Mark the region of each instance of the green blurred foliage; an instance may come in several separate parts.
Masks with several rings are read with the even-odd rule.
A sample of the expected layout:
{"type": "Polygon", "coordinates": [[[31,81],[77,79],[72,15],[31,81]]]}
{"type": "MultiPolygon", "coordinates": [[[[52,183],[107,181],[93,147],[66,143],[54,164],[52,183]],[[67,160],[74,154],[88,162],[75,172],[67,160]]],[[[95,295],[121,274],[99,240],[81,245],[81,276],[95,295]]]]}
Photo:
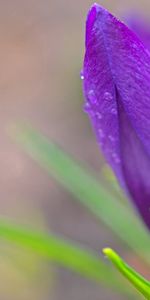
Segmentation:
{"type": "MultiPolygon", "coordinates": [[[[105,181],[98,182],[90,172],[72,159],[57,146],[49,141],[43,136],[30,127],[18,124],[20,125],[12,128],[11,133],[13,140],[17,141],[28,154],[45,170],[56,179],[75,196],[74,199],[78,200],[94,214],[98,218],[104,222],[123,242],[145,261],[149,263],[148,249],[150,245],[149,237],[140,221],[130,208],[126,205],[115,180],[108,170],[104,170],[105,178],[112,183],[112,189],[106,189],[105,181]]],[[[37,232],[25,230],[12,224],[6,223],[1,221],[0,226],[0,232],[1,238],[11,241],[19,245],[26,247],[35,251],[35,253],[41,255],[82,275],[97,282],[101,282],[118,291],[127,294],[129,298],[134,297],[128,288],[126,288],[112,270],[110,269],[98,258],[91,251],[82,249],[80,246],[70,244],[66,241],[51,235],[47,236],[37,232]]]]}

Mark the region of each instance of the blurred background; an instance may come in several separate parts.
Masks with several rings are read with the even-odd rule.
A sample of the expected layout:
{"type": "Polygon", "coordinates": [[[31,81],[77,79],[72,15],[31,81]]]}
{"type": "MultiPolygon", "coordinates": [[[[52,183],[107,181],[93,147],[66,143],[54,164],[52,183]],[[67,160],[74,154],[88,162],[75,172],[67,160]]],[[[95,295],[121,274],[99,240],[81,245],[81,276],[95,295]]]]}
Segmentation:
{"type": "MultiPolygon", "coordinates": [[[[50,139],[59,145],[76,159],[81,161],[95,172],[98,177],[103,165],[103,161],[87,117],[83,111],[83,100],[80,73],[84,52],[84,30],[86,14],[92,2],[88,0],[73,1],[65,0],[0,0],[0,200],[0,215],[14,220],[18,223],[57,234],[91,248],[99,253],[104,246],[112,246],[128,257],[128,250],[122,248],[121,244],[104,225],[99,222],[82,206],[77,202],[73,201],[73,197],[26,155],[10,138],[8,132],[9,128],[14,122],[22,120],[31,124],[50,139]]],[[[0,271],[0,299],[29,299],[74,300],[121,299],[121,297],[101,286],[91,282],[68,270],[47,262],[26,251],[20,251],[13,247],[1,242],[0,271]]],[[[104,0],[99,3],[109,9],[119,17],[132,10],[150,12],[150,2],[145,0],[121,0],[104,0]]]]}

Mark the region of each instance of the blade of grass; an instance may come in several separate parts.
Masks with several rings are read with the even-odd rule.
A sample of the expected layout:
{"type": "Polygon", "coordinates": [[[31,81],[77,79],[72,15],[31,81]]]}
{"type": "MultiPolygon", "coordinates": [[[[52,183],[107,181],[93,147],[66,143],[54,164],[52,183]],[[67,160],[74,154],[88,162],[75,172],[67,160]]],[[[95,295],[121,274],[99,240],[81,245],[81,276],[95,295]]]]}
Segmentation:
{"type": "Polygon", "coordinates": [[[0,219],[0,238],[14,243],[19,246],[25,247],[25,248],[33,251],[44,258],[48,259],[64,267],[72,270],[83,276],[88,279],[95,281],[95,282],[104,284],[121,293],[122,292],[130,295],[130,291],[128,291],[120,280],[120,279],[115,276],[115,272],[109,267],[105,265],[103,261],[92,252],[84,249],[79,246],[61,238],[53,235],[47,235],[43,233],[33,231],[23,227],[16,225],[12,222],[0,219]]]}
{"type": "Polygon", "coordinates": [[[150,248],[150,239],[148,233],[139,219],[133,213],[131,208],[129,209],[112,195],[104,188],[102,184],[95,179],[82,167],[54,144],[48,141],[45,137],[28,126],[24,125],[20,125],[13,128],[13,132],[11,134],[14,140],[19,143],[22,147],[30,156],[33,159],[45,170],[62,184],[66,188],[83,204],[96,216],[101,220],[127,245],[136,253],[149,262],[150,262],[150,255],[145,256],[145,252],[150,248]]]}
{"type": "Polygon", "coordinates": [[[119,271],[121,273],[122,273],[125,278],[141,293],[146,299],[150,299],[150,282],[145,279],[144,277],[139,274],[126,263],[122,260],[122,259],[115,251],[110,248],[105,248],[104,247],[103,252],[110,260],[119,271]]]}

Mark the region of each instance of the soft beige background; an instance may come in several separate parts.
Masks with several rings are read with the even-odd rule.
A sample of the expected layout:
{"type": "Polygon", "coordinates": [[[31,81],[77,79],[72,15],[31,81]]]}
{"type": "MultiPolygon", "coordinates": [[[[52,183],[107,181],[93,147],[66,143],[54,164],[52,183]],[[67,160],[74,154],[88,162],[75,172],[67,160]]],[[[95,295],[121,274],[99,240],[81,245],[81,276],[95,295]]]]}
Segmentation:
{"type": "MultiPolygon", "coordinates": [[[[31,123],[42,132],[62,146],[66,150],[99,173],[102,160],[88,120],[82,109],[83,99],[79,75],[84,51],[84,24],[87,11],[92,2],[83,0],[58,0],[54,1],[50,0],[13,0],[0,0],[0,209],[1,215],[13,218],[18,222],[47,229],[79,242],[94,249],[98,252],[105,245],[121,247],[120,243],[115,240],[110,231],[105,228],[99,223],[82,207],[73,201],[72,197],[50,178],[15,145],[11,142],[7,132],[11,124],[17,120],[25,120],[31,123]]],[[[7,286],[2,293],[0,288],[0,299],[37,299],[37,289],[40,299],[63,300],[80,300],[112,299],[113,296],[115,300],[122,298],[110,292],[89,282],[66,270],[56,268],[45,270],[44,262],[40,269],[37,281],[33,280],[34,284],[23,281],[23,287],[18,293],[18,287],[20,275],[15,275],[16,270],[1,258],[0,266],[1,286],[7,286]],[[40,275],[45,283],[41,282],[41,289],[38,285],[40,275]],[[50,277],[56,276],[55,280],[50,277]],[[50,284],[53,279],[54,283],[50,284]]],[[[140,10],[148,14],[150,10],[150,0],[109,1],[100,1],[99,3],[111,10],[118,16],[123,14],[130,10],[140,10]]]]}

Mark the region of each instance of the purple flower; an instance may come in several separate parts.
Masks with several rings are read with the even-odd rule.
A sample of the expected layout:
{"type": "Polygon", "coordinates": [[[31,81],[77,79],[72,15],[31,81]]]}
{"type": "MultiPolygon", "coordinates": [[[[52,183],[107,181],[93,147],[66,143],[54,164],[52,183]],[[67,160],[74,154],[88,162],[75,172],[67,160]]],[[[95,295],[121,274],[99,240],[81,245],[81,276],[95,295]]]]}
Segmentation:
{"type": "Polygon", "coordinates": [[[137,14],[130,14],[126,19],[126,23],[128,24],[129,28],[133,30],[142,41],[147,48],[150,49],[150,24],[149,20],[145,19],[144,17],[142,18],[137,14]]]}
{"type": "Polygon", "coordinates": [[[86,25],[86,50],[82,75],[85,99],[86,98],[85,109],[89,116],[101,148],[106,159],[114,171],[121,185],[135,204],[150,230],[150,54],[138,37],[123,23],[116,18],[106,10],[95,3],[91,8],[88,15],[86,25]]]}

